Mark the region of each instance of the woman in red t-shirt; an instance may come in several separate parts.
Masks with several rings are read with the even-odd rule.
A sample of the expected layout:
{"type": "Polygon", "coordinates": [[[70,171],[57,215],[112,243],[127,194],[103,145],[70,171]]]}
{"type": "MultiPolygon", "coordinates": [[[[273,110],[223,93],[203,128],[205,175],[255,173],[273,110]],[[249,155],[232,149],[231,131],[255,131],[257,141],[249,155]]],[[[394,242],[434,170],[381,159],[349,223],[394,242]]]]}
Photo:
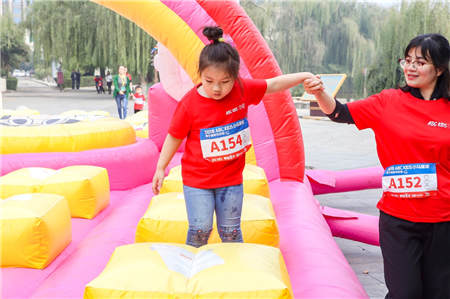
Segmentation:
{"type": "Polygon", "coordinates": [[[449,93],[450,79],[449,69],[450,49],[448,40],[440,34],[424,34],[413,39],[405,49],[405,58],[399,61],[405,76],[406,86],[399,89],[384,90],[380,93],[363,100],[343,105],[325,93],[320,78],[316,77],[304,82],[306,91],[316,97],[322,110],[333,120],[339,122],[354,123],[360,129],[371,128],[375,134],[379,159],[385,170],[382,180],[383,194],[377,206],[380,210],[380,246],[383,254],[385,279],[388,290],[387,298],[415,299],[450,298],[450,97],[449,93]]]}
{"type": "Polygon", "coordinates": [[[199,71],[201,82],[185,95],[178,105],[171,122],[170,128],[162,149],[153,180],[153,193],[158,194],[164,178],[165,169],[184,138],[187,138],[185,150],[182,160],[183,187],[189,224],[186,244],[198,247],[207,243],[212,228],[214,211],[216,211],[218,231],[223,242],[243,242],[240,223],[243,196],[242,175],[245,162],[245,152],[251,147],[247,115],[248,104],[258,104],[266,93],[278,92],[302,83],[305,79],[313,76],[309,73],[300,73],[284,75],[269,79],[246,80],[238,78],[240,58],[236,50],[222,39],[223,30],[217,27],[206,27],[202,33],[212,42],[202,50],[199,60],[199,71]]]}

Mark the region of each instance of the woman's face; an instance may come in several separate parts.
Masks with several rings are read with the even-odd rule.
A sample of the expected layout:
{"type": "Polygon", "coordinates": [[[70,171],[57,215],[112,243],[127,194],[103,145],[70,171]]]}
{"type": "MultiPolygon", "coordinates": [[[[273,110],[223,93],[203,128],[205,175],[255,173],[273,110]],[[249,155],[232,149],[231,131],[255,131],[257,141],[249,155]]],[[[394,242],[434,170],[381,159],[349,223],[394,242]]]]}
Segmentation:
{"type": "Polygon", "coordinates": [[[432,63],[431,57],[423,57],[421,53],[421,47],[409,49],[410,50],[405,58],[406,64],[403,69],[407,85],[414,88],[423,89],[434,89],[438,77],[443,71],[438,71],[432,63]]]}
{"type": "Polygon", "coordinates": [[[209,97],[215,100],[220,100],[230,93],[234,85],[234,78],[229,75],[223,68],[212,65],[207,67],[202,71],[201,76],[202,85],[205,92],[209,97]]]}
{"type": "Polygon", "coordinates": [[[126,72],[125,73],[125,68],[122,66],[120,66],[118,71],[120,75],[124,75],[126,72]]]}

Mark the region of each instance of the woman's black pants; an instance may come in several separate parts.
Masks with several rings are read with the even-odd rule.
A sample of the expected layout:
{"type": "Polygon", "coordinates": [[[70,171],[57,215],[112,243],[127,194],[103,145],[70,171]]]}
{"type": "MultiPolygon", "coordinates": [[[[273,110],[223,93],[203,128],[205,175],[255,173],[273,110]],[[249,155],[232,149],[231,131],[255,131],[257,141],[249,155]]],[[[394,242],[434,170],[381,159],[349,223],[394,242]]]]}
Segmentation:
{"type": "Polygon", "coordinates": [[[387,299],[450,299],[450,222],[428,223],[422,223],[412,222],[392,216],[380,211],[379,227],[380,231],[380,245],[383,257],[385,281],[388,289],[387,299]]]}

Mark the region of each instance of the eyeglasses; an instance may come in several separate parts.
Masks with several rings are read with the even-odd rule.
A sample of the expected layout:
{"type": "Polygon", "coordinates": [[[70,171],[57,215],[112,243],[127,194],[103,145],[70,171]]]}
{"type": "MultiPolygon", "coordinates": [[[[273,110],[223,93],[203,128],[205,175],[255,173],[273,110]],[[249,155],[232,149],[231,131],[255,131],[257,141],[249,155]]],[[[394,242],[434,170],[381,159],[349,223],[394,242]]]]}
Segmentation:
{"type": "Polygon", "coordinates": [[[399,59],[398,61],[400,65],[403,69],[407,67],[412,66],[416,69],[421,69],[423,66],[428,65],[432,65],[429,63],[427,63],[419,61],[414,60],[414,61],[410,59],[399,59]]]}

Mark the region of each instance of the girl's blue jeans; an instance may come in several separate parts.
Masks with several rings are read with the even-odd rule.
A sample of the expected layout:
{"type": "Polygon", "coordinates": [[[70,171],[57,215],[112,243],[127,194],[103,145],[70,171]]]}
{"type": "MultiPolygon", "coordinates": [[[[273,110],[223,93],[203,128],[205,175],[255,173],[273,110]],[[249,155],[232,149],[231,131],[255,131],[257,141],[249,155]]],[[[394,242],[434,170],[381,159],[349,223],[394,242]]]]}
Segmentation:
{"type": "Polygon", "coordinates": [[[125,119],[127,115],[128,103],[128,98],[126,94],[124,94],[122,95],[118,93],[115,98],[118,110],[119,118],[121,119],[125,119]]]}
{"type": "Polygon", "coordinates": [[[240,225],[243,199],[243,184],[238,185],[212,189],[200,189],[183,185],[185,201],[189,224],[188,235],[187,234],[186,244],[197,247],[207,244],[209,236],[211,232],[213,224],[213,218],[214,210],[216,214],[217,228],[222,242],[243,242],[242,234],[240,225]]]}

